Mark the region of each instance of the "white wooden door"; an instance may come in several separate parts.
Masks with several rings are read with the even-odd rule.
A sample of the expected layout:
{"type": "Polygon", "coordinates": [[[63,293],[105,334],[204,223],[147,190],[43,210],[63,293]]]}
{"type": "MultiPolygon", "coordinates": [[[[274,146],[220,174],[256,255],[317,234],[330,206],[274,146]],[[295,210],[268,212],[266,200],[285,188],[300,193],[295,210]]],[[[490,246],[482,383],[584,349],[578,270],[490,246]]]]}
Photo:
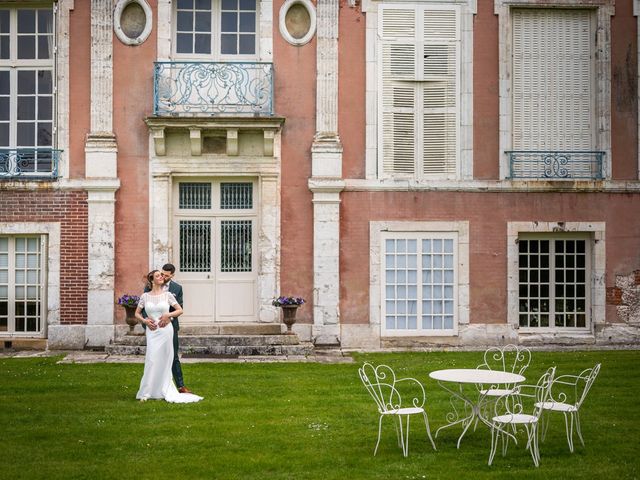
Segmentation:
{"type": "Polygon", "coordinates": [[[181,318],[181,325],[209,325],[221,322],[244,322],[257,320],[256,269],[256,241],[257,219],[254,194],[255,182],[251,180],[228,180],[190,179],[176,182],[174,189],[175,206],[174,223],[174,263],[177,269],[176,279],[183,287],[185,312],[181,318]]]}

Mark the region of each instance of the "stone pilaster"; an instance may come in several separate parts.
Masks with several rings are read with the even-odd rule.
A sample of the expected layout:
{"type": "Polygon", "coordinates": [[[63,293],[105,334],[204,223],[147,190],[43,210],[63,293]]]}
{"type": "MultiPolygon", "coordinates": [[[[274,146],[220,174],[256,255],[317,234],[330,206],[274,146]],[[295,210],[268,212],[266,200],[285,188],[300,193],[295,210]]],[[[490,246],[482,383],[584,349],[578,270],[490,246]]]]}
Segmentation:
{"type": "Polygon", "coordinates": [[[113,0],[91,0],[91,80],[90,133],[86,136],[85,149],[85,175],[87,179],[102,179],[106,181],[103,187],[97,188],[88,185],[88,249],[89,267],[88,316],[85,334],[87,346],[104,346],[113,338],[114,310],[115,237],[115,192],[120,184],[117,180],[117,145],[113,129],[113,53],[112,49],[113,31],[113,0]]]}
{"type": "Polygon", "coordinates": [[[314,217],[314,320],[312,331],[312,339],[316,344],[335,345],[340,344],[339,285],[339,233],[340,193],[344,187],[342,176],[342,147],[338,133],[338,28],[339,0],[319,0],[317,6],[317,65],[316,132],[312,149],[312,177],[309,182],[309,187],[313,193],[314,217]]]}

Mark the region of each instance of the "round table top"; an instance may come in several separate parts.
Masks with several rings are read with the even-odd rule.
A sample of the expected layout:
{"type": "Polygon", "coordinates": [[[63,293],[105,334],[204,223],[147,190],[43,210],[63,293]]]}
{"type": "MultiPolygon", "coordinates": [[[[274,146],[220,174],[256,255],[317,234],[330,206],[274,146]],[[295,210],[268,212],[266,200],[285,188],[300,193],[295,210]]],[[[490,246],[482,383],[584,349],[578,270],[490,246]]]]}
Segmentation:
{"type": "Polygon", "coordinates": [[[450,382],[461,383],[488,384],[512,384],[524,382],[525,377],[521,375],[513,373],[501,371],[481,369],[445,369],[432,372],[428,375],[435,380],[450,382]]]}

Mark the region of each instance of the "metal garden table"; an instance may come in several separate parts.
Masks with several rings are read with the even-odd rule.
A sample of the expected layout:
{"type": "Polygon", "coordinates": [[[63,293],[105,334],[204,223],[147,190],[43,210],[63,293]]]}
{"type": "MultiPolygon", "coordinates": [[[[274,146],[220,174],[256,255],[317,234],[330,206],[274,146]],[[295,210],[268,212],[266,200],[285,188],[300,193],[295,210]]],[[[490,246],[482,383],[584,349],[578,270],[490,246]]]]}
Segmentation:
{"type": "MultiPolygon", "coordinates": [[[[501,385],[515,385],[524,381],[525,377],[521,375],[502,371],[479,369],[446,369],[432,372],[428,375],[436,381],[441,387],[452,395],[451,403],[453,411],[447,414],[446,418],[449,423],[439,428],[435,433],[436,439],[440,430],[451,427],[458,424],[462,424],[464,428],[457,442],[458,449],[462,439],[469,428],[475,421],[479,420],[491,428],[491,421],[483,416],[482,408],[485,404],[485,396],[477,388],[473,388],[474,398],[464,391],[464,385],[491,385],[491,388],[497,388],[501,385]],[[460,399],[465,405],[464,412],[458,412],[453,399],[460,399]]],[[[502,431],[510,436],[515,440],[514,436],[508,432],[502,431]]]]}

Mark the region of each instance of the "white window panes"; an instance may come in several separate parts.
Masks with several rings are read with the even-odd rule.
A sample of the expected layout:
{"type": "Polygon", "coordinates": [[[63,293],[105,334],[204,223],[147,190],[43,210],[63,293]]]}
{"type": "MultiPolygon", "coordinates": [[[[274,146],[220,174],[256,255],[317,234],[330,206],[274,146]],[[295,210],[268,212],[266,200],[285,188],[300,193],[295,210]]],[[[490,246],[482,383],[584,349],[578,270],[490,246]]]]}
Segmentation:
{"type": "Polygon", "coordinates": [[[455,304],[455,256],[454,249],[455,241],[443,234],[433,235],[419,234],[414,237],[400,237],[392,239],[385,239],[383,256],[385,260],[386,280],[383,290],[385,297],[385,328],[391,333],[399,333],[411,331],[416,334],[454,330],[455,304]],[[387,320],[392,316],[397,320],[392,324],[387,320]],[[450,284],[445,284],[445,277],[450,280],[450,284]]]}
{"type": "Polygon", "coordinates": [[[4,284],[8,283],[9,279],[8,270],[0,270],[0,283],[4,284]]]}
{"type": "Polygon", "coordinates": [[[8,299],[8,286],[4,285],[0,285],[0,299],[8,299]]]}

